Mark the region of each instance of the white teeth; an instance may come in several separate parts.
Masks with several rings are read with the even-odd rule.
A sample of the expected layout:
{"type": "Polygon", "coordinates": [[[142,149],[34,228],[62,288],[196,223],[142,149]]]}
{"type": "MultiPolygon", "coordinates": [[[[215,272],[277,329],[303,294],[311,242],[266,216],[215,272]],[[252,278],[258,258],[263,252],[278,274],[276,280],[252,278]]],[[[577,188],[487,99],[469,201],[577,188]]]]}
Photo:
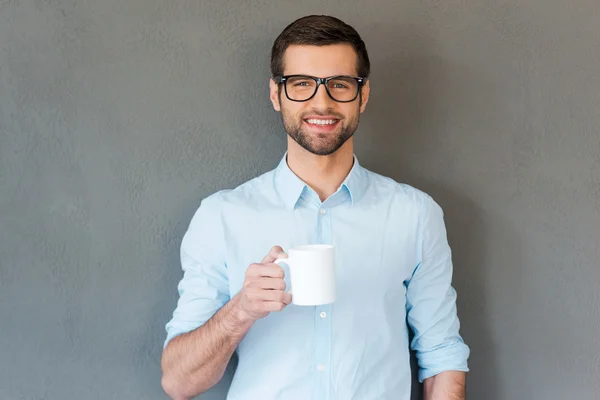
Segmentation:
{"type": "Polygon", "coordinates": [[[328,120],[312,119],[308,119],[307,122],[318,125],[329,125],[333,124],[337,122],[337,120],[328,120]]]}

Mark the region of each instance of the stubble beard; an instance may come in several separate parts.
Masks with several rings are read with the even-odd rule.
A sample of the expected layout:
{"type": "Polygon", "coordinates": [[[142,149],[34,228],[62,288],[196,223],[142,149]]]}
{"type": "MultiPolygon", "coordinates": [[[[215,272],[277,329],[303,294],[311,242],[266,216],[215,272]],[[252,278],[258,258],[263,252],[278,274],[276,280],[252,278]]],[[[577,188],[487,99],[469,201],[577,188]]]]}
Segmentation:
{"type": "MultiPolygon", "coordinates": [[[[304,129],[303,124],[304,116],[297,117],[288,113],[283,107],[281,113],[282,122],[285,130],[290,137],[304,149],[313,154],[321,156],[326,156],[334,153],[352,137],[357,129],[359,122],[359,117],[360,113],[358,113],[350,119],[345,119],[340,116],[341,130],[337,133],[327,133],[311,134],[304,129]]],[[[321,113],[324,115],[337,117],[336,113],[321,113]]],[[[320,115],[314,112],[310,115],[320,115]]]]}

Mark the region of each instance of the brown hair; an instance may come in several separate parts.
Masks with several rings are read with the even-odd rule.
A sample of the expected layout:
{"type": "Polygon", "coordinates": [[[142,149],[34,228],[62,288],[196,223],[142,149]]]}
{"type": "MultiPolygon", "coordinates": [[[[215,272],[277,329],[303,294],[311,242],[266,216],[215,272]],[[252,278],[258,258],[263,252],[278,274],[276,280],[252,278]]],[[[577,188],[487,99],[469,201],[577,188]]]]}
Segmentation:
{"type": "Polygon", "coordinates": [[[298,19],[287,26],[276,39],[272,47],[271,54],[271,73],[273,77],[283,75],[284,66],[283,63],[283,57],[286,49],[291,45],[312,45],[319,46],[335,44],[350,44],[356,52],[358,57],[357,68],[359,77],[368,78],[370,71],[370,63],[365,44],[358,33],[353,27],[334,17],[322,15],[312,15],[298,19]]]}

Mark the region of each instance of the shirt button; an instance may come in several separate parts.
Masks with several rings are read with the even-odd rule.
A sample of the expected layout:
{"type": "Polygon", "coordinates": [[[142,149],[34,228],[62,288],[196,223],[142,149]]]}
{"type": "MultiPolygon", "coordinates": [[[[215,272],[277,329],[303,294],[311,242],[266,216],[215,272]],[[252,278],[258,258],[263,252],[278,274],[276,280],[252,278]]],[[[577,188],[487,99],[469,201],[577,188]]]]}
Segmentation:
{"type": "Polygon", "coordinates": [[[319,314],[321,318],[326,318],[327,315],[326,312],[322,312],[319,314]]]}
{"type": "Polygon", "coordinates": [[[326,210],[323,208],[321,208],[319,212],[320,212],[321,215],[325,215],[326,214],[326,210]]]}
{"type": "Polygon", "coordinates": [[[325,371],[325,366],[321,364],[320,363],[317,367],[317,369],[320,373],[321,372],[325,371]]]}

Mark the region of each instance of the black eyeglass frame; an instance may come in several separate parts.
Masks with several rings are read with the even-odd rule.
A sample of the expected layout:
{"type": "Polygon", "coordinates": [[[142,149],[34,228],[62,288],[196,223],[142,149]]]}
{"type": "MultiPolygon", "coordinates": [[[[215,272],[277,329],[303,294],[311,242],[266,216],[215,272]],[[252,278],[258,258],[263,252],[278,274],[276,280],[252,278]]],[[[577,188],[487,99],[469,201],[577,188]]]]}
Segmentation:
{"type": "Polygon", "coordinates": [[[272,77],[276,84],[283,84],[286,96],[290,101],[299,102],[305,102],[311,100],[316,94],[320,85],[323,84],[325,88],[327,93],[331,99],[337,102],[344,103],[348,103],[352,102],[356,100],[359,94],[361,89],[365,83],[366,78],[354,76],[344,75],[338,75],[325,78],[321,78],[308,75],[296,74],[294,75],[278,76],[272,77]],[[289,96],[285,82],[289,79],[296,77],[303,77],[312,79],[316,82],[316,86],[313,94],[308,98],[304,100],[297,100],[293,99],[289,96]],[[330,92],[327,83],[334,79],[338,79],[341,78],[348,78],[356,80],[358,85],[356,95],[350,100],[345,100],[343,101],[335,99],[330,92]]]}

